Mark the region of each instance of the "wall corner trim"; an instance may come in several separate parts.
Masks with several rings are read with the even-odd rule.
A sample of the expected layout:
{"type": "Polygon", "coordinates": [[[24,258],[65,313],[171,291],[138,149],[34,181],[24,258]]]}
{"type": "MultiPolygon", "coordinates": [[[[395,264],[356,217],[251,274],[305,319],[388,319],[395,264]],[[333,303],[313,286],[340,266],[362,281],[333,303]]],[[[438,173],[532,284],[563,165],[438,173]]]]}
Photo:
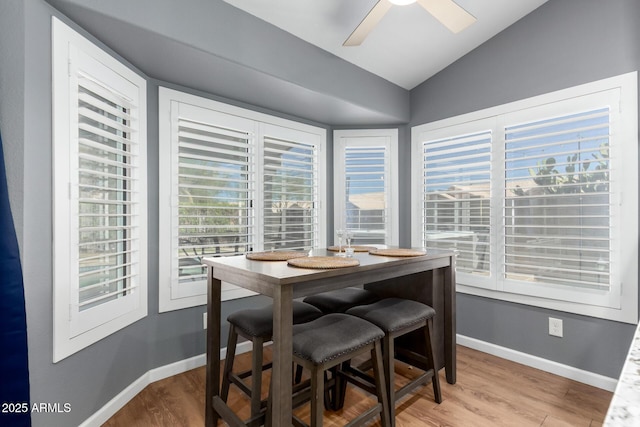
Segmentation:
{"type": "Polygon", "coordinates": [[[514,350],[494,344],[457,334],[457,344],[483,352],[518,363],[541,370],[576,381],[613,392],[619,380],[566,365],[553,361],[514,350]]]}

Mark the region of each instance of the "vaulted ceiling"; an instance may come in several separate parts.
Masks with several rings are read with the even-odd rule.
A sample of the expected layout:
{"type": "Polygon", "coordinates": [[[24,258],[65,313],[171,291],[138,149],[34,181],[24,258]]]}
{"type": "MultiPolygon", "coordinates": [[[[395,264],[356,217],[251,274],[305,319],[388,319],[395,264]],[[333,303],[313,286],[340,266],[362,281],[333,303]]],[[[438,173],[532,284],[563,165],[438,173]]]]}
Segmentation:
{"type": "Polygon", "coordinates": [[[548,1],[545,0],[456,0],[456,3],[476,18],[476,22],[459,33],[453,34],[432,15],[417,3],[401,6],[392,6],[360,46],[346,47],[342,44],[379,0],[224,0],[228,3],[286,31],[339,57],[406,89],[411,89],[548,1]]]}

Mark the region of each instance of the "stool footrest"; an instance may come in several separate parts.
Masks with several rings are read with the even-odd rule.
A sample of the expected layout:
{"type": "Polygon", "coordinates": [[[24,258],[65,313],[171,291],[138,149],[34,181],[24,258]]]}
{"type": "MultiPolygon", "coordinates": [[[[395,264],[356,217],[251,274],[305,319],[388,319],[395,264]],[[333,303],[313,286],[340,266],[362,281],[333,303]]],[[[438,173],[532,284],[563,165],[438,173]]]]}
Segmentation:
{"type": "Polygon", "coordinates": [[[427,385],[429,380],[433,377],[433,369],[425,372],[418,377],[414,379],[409,383],[405,385],[399,389],[395,391],[395,397],[396,401],[400,400],[401,398],[410,393],[417,388],[423,386],[427,385]]]}
{"type": "MultiPolygon", "coordinates": [[[[249,377],[252,375],[252,371],[253,370],[250,369],[243,371],[233,374],[236,376],[241,379],[244,379],[249,377]]],[[[262,366],[262,371],[267,370],[272,368],[272,362],[268,362],[262,366]]]]}
{"type": "Polygon", "coordinates": [[[231,427],[245,427],[246,425],[227,405],[219,396],[213,396],[213,408],[227,424],[231,427]]]}
{"type": "Polygon", "coordinates": [[[251,395],[252,391],[250,387],[245,384],[241,377],[235,374],[231,373],[228,378],[229,382],[233,384],[237,387],[246,395],[251,395]]]}
{"type": "Polygon", "coordinates": [[[353,367],[349,367],[344,370],[339,370],[338,374],[343,376],[347,381],[352,383],[368,392],[373,395],[376,395],[375,380],[373,377],[358,369],[353,367]]]}
{"type": "Polygon", "coordinates": [[[345,427],[359,427],[364,425],[370,421],[373,417],[382,412],[382,404],[378,403],[345,425],[345,427]]]}
{"type": "Polygon", "coordinates": [[[293,426],[298,427],[309,427],[308,425],[295,415],[292,415],[292,422],[293,426]]]}

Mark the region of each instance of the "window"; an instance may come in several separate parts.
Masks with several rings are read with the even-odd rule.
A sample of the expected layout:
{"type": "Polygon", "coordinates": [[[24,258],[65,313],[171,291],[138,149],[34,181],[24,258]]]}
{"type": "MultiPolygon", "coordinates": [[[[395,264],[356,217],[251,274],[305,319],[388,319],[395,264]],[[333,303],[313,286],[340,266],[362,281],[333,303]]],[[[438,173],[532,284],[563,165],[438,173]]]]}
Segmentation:
{"type": "MultiPolygon", "coordinates": [[[[320,225],[318,189],[319,183],[318,159],[319,145],[309,143],[309,135],[297,130],[269,124],[261,124],[261,131],[263,147],[261,176],[263,181],[262,188],[262,209],[263,231],[262,247],[267,250],[288,249],[310,249],[318,246],[321,240],[319,234],[320,225]]],[[[322,222],[326,221],[322,215],[322,222]]]]}
{"type": "Polygon", "coordinates": [[[398,171],[394,166],[398,164],[397,144],[398,136],[397,129],[380,129],[376,130],[334,130],[334,170],[335,206],[334,223],[336,229],[345,229],[353,233],[353,243],[362,245],[373,244],[398,245],[398,171]]]}
{"type": "Polygon", "coordinates": [[[637,323],[637,200],[638,186],[637,163],[637,118],[636,77],[634,73],[414,128],[412,135],[414,158],[414,193],[421,196],[414,204],[415,245],[453,249],[457,252],[458,289],[463,292],[632,323],[637,323]]]}
{"type": "Polygon", "coordinates": [[[490,232],[491,208],[490,204],[492,131],[483,123],[473,123],[454,136],[433,135],[434,138],[424,142],[421,154],[424,186],[422,190],[423,204],[424,208],[421,212],[422,221],[420,246],[424,246],[448,249],[455,248],[457,252],[456,268],[458,274],[471,274],[476,276],[476,284],[485,283],[490,273],[491,253],[490,249],[491,239],[490,232]]]}
{"type": "Polygon", "coordinates": [[[146,216],[146,81],[58,20],[53,18],[53,31],[54,221],[54,363],[147,315],[146,216]]]}
{"type": "MultiPolygon", "coordinates": [[[[203,257],[239,255],[251,251],[287,249],[309,249],[324,245],[325,230],[320,219],[324,217],[324,197],[325,163],[322,156],[326,141],[325,130],[254,112],[160,87],[160,170],[168,172],[160,174],[160,312],[206,304],[206,271],[201,262],[203,257]]],[[[223,283],[223,296],[225,300],[253,295],[250,291],[223,283]]]]}

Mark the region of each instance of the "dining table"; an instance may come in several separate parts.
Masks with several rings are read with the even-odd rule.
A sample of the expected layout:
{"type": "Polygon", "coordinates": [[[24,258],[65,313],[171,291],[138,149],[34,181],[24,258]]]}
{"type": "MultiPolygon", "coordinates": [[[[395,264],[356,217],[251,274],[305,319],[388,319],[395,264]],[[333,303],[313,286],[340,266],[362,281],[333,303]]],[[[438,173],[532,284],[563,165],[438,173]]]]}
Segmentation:
{"type": "MultiPolygon", "coordinates": [[[[250,259],[244,255],[221,257],[205,257],[202,261],[207,268],[208,293],[205,426],[210,427],[215,426],[220,418],[233,427],[248,425],[239,418],[220,397],[221,363],[221,298],[222,283],[226,282],[272,298],[273,305],[272,368],[271,376],[270,405],[271,426],[292,426],[292,300],[314,294],[353,286],[364,287],[375,292],[381,297],[397,297],[413,299],[432,306],[436,311],[433,336],[437,369],[444,369],[447,382],[453,384],[456,380],[455,267],[455,253],[451,251],[428,248],[410,256],[396,256],[376,255],[365,252],[355,252],[351,258],[358,261],[357,265],[337,268],[303,268],[292,266],[286,261],[264,261],[250,259]]],[[[397,346],[417,347],[417,351],[424,342],[419,333],[397,346]]],[[[327,249],[313,249],[307,255],[311,257],[324,257],[342,255],[327,249]]]]}

